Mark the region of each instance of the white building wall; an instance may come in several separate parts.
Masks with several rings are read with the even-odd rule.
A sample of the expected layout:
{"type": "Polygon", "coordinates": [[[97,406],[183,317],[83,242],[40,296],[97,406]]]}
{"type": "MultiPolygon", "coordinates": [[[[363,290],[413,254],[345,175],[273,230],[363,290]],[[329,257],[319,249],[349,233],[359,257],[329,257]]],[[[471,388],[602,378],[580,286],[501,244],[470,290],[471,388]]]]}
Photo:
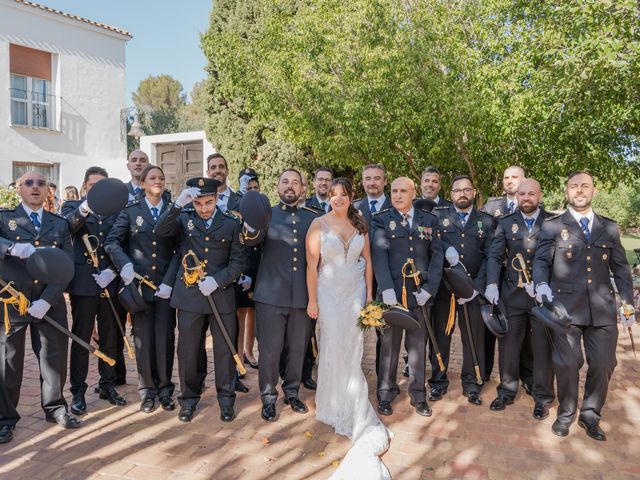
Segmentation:
{"type": "Polygon", "coordinates": [[[125,103],[125,56],[126,36],[48,12],[44,12],[9,0],[0,0],[0,184],[6,185],[12,181],[12,162],[60,163],[60,188],[71,184],[80,187],[86,167],[97,165],[106,168],[111,176],[126,179],[130,178],[126,169],[126,139],[121,139],[121,110],[125,103]],[[59,131],[52,131],[11,126],[10,109],[10,81],[9,46],[12,43],[53,53],[52,83],[55,95],[59,97],[59,107],[57,111],[59,131]]]}

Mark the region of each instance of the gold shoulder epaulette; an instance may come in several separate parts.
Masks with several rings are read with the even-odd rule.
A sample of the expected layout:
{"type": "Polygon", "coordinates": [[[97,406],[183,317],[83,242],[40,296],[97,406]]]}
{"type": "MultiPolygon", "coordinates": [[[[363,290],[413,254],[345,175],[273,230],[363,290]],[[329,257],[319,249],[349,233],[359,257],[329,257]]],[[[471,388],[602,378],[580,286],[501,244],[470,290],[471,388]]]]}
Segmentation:
{"type": "Polygon", "coordinates": [[[300,208],[311,212],[317,215],[321,215],[325,213],[324,210],[313,207],[307,206],[306,205],[301,207],[300,208]]]}
{"type": "Polygon", "coordinates": [[[382,213],[383,213],[387,212],[391,210],[391,208],[387,208],[383,210],[380,210],[376,212],[373,213],[373,216],[376,216],[382,213]]]}

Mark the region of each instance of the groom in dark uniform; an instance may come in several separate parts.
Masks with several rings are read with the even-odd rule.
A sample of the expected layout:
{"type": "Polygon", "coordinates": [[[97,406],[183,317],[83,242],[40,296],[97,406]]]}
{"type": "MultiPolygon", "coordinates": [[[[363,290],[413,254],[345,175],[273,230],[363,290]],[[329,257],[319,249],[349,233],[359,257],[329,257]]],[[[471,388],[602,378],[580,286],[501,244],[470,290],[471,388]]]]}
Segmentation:
{"type": "MultiPolygon", "coordinates": [[[[437,233],[437,219],[435,215],[412,207],[416,192],[414,182],[404,176],[393,181],[391,188],[392,207],[373,216],[372,229],[372,260],[379,291],[385,304],[394,306],[401,299],[405,307],[410,309],[419,322],[421,327],[406,332],[406,343],[410,365],[409,393],[412,405],[420,415],[431,416],[431,410],[426,401],[425,376],[426,344],[426,322],[430,321],[428,303],[437,291],[442,277],[443,261],[443,251],[437,233]],[[420,274],[420,286],[416,287],[414,279],[403,277],[403,266],[411,258],[420,274]],[[406,289],[406,299],[402,294],[406,289]]],[[[391,403],[399,392],[396,376],[403,330],[392,326],[382,335],[378,373],[377,394],[379,400],[378,413],[390,416],[393,412],[391,403]]]]}

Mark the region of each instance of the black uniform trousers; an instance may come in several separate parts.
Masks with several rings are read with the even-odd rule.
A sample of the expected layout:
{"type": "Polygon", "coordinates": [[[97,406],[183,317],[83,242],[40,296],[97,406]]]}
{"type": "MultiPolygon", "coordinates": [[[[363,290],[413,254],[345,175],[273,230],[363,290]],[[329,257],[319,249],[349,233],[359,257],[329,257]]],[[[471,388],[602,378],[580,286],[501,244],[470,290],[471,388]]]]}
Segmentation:
{"type": "MultiPolygon", "coordinates": [[[[305,352],[301,376],[301,383],[312,378],[313,368],[315,364],[315,357],[313,349],[313,339],[316,330],[317,320],[313,319],[310,319],[311,324],[309,340],[305,352]]],[[[288,354],[286,347],[284,347],[282,352],[279,366],[280,376],[283,380],[286,375],[286,370],[288,354]]]]}
{"type": "Polygon", "coordinates": [[[430,313],[431,305],[429,301],[424,307],[427,317],[424,316],[422,307],[416,307],[411,309],[412,314],[419,320],[420,327],[412,330],[406,330],[395,327],[387,327],[380,336],[380,355],[377,384],[377,396],[380,401],[393,401],[399,392],[397,381],[397,371],[403,335],[405,333],[405,344],[408,354],[409,375],[408,392],[413,402],[426,402],[425,375],[425,369],[427,337],[426,322],[430,320],[430,313]]]}
{"type": "MultiPolygon", "coordinates": [[[[457,312],[463,349],[463,361],[461,373],[461,377],[463,393],[468,394],[474,392],[479,394],[484,386],[477,383],[473,358],[465,316],[464,305],[457,305],[457,312]]],[[[482,318],[480,310],[480,304],[476,298],[466,304],[469,317],[469,324],[478,362],[481,378],[485,377],[485,337],[486,327],[482,318]]]]}
{"type": "Polygon", "coordinates": [[[545,326],[532,315],[526,312],[508,316],[509,329],[503,338],[498,339],[499,347],[499,360],[500,382],[497,388],[499,398],[513,400],[517,394],[522,366],[523,353],[528,340],[528,333],[531,332],[530,339],[533,345],[533,356],[532,391],[534,399],[539,403],[548,404],[554,400],[554,388],[553,384],[554,376],[550,335],[545,326]]]}
{"type": "Polygon", "coordinates": [[[176,320],[175,311],[170,305],[169,299],[153,302],[146,302],[147,309],[139,313],[132,314],[132,330],[134,338],[139,385],[138,391],[141,399],[172,396],[174,389],[172,377],[175,349],[175,334],[176,320]]]}
{"type": "MultiPolygon", "coordinates": [[[[202,393],[201,348],[200,348],[203,336],[203,325],[208,321],[213,341],[214,365],[215,382],[218,403],[221,407],[234,405],[235,399],[235,362],[220,330],[218,323],[212,314],[204,314],[178,310],[178,342],[177,351],[181,393],[178,400],[182,407],[195,407],[199,401],[202,393]]],[[[232,313],[220,313],[222,323],[230,338],[236,338],[236,311],[232,313]]]]}
{"type": "MultiPolygon", "coordinates": [[[[2,386],[0,390],[0,426],[17,424],[20,418],[17,410],[23,378],[26,332],[30,324],[31,344],[39,364],[41,393],[41,405],[47,418],[55,418],[67,411],[67,404],[63,395],[63,388],[66,380],[68,343],[68,337],[45,321],[34,319],[32,323],[13,323],[9,335],[5,334],[4,326],[0,327],[0,382],[2,386]]],[[[62,320],[56,319],[62,325],[66,325],[62,320]]],[[[49,315],[53,316],[50,309],[49,315]]]]}
{"type": "Polygon", "coordinates": [[[447,291],[437,293],[431,312],[431,322],[446,371],[441,371],[435,354],[435,350],[429,338],[429,346],[431,369],[431,377],[428,381],[431,388],[435,387],[443,391],[447,390],[449,385],[449,379],[447,375],[450,352],[451,339],[451,335],[447,335],[445,331],[448,320],[450,305],[450,300],[451,294],[447,291]]]}
{"type": "MultiPolygon", "coordinates": [[[[90,342],[94,324],[97,318],[97,323],[99,339],[99,350],[115,360],[118,351],[117,342],[118,338],[122,339],[112,311],[107,299],[93,296],[70,295],[70,299],[72,315],[72,332],[86,342],[90,342]]],[[[84,394],[87,389],[87,379],[89,363],[89,352],[74,342],[71,344],[70,365],[70,390],[72,394],[84,394]]],[[[110,366],[102,360],[98,360],[98,369],[100,377],[99,383],[100,387],[114,386],[117,380],[116,366],[110,366]]],[[[125,312],[117,301],[112,298],[116,309],[122,318],[125,312]]]]}
{"type": "Polygon", "coordinates": [[[287,349],[287,359],[282,386],[285,398],[297,397],[301,380],[304,359],[311,331],[311,322],[304,308],[280,307],[259,302],[255,302],[256,312],[256,334],[259,345],[260,360],[259,377],[259,386],[263,404],[275,404],[278,395],[276,387],[278,383],[280,360],[283,349],[287,349]]]}
{"type": "Polygon", "coordinates": [[[584,342],[584,350],[588,366],[580,415],[587,423],[598,423],[601,417],[601,409],[606,400],[609,382],[617,363],[615,354],[618,336],[618,329],[616,324],[601,326],[587,326],[571,325],[567,334],[553,333],[554,344],[553,359],[557,380],[557,385],[559,404],[557,417],[559,421],[571,423],[576,417],[579,389],[579,372],[584,363],[584,359],[581,342],[584,342]]]}

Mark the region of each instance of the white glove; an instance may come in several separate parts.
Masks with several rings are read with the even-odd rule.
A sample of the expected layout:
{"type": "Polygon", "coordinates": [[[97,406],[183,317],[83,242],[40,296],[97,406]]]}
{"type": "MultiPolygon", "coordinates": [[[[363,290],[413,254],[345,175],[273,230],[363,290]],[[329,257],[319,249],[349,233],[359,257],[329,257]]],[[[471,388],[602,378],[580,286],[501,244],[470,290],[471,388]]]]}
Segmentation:
{"type": "Polygon", "coordinates": [[[104,289],[115,279],[116,275],[111,269],[106,269],[97,274],[93,274],[94,279],[99,286],[104,289]]]}
{"type": "Polygon", "coordinates": [[[553,301],[553,295],[551,290],[549,286],[545,283],[541,283],[537,285],[535,298],[538,303],[543,303],[543,297],[546,297],[547,301],[549,302],[553,301]]]}
{"type": "Polygon", "coordinates": [[[623,307],[618,308],[619,316],[619,320],[623,327],[632,327],[636,322],[636,318],[635,313],[627,317],[624,315],[624,311],[623,307]]]}
{"type": "Polygon", "coordinates": [[[485,295],[486,299],[494,305],[497,305],[499,300],[499,292],[497,284],[493,283],[486,287],[484,297],[485,295]]]}
{"type": "Polygon", "coordinates": [[[172,291],[172,287],[169,286],[163,283],[158,287],[158,289],[153,296],[155,296],[161,299],[169,299],[171,295],[172,291]]]}
{"type": "Polygon", "coordinates": [[[187,188],[182,191],[175,201],[175,205],[179,207],[183,207],[194,200],[198,196],[200,195],[200,189],[195,187],[190,187],[192,188],[187,188]]]}
{"type": "Polygon", "coordinates": [[[120,272],[120,275],[125,285],[128,285],[134,280],[135,276],[135,272],[132,263],[128,263],[123,266],[123,267],[120,272]]]}
{"type": "Polygon", "coordinates": [[[244,174],[246,175],[242,175],[239,179],[239,191],[243,194],[247,192],[248,185],[250,180],[252,177],[249,175],[244,174]]]}
{"type": "Polygon", "coordinates": [[[246,291],[250,289],[252,282],[252,278],[248,276],[242,275],[241,275],[237,281],[238,285],[242,286],[243,291],[246,291]]]}
{"type": "Polygon", "coordinates": [[[423,306],[424,305],[428,302],[432,295],[424,289],[421,289],[417,292],[413,292],[413,294],[416,298],[416,301],[419,306],[423,306]]]}
{"type": "Polygon", "coordinates": [[[247,232],[252,233],[256,232],[255,231],[255,229],[245,222],[243,222],[243,225],[247,231],[247,232]]]}
{"type": "Polygon", "coordinates": [[[85,217],[89,215],[92,211],[89,206],[87,200],[85,199],[80,205],[79,207],[81,215],[85,217]]]}
{"type": "Polygon", "coordinates": [[[474,290],[474,291],[471,297],[467,298],[459,298],[457,299],[457,303],[460,305],[462,305],[474,299],[479,293],[478,291],[474,290]]]}
{"type": "Polygon", "coordinates": [[[28,314],[37,319],[42,319],[46,314],[51,307],[51,305],[46,301],[42,299],[37,299],[39,300],[34,301],[28,309],[28,314]]]}
{"type": "Polygon", "coordinates": [[[535,298],[535,290],[533,282],[524,284],[524,288],[526,292],[531,298],[535,298]]]}
{"type": "Polygon", "coordinates": [[[451,267],[452,267],[459,263],[459,254],[456,249],[452,246],[447,248],[445,252],[445,256],[447,261],[451,267]]]}
{"type": "Polygon", "coordinates": [[[32,255],[35,251],[35,247],[30,243],[14,243],[14,245],[10,248],[9,253],[10,255],[15,256],[22,259],[26,259],[32,255]]]}
{"type": "Polygon", "coordinates": [[[391,306],[396,305],[398,304],[395,292],[393,289],[387,289],[382,292],[382,302],[387,305],[391,306]]]}
{"type": "Polygon", "coordinates": [[[214,278],[210,276],[206,276],[206,277],[198,282],[198,286],[201,292],[204,296],[208,296],[214,292],[218,287],[218,285],[214,278]]]}

